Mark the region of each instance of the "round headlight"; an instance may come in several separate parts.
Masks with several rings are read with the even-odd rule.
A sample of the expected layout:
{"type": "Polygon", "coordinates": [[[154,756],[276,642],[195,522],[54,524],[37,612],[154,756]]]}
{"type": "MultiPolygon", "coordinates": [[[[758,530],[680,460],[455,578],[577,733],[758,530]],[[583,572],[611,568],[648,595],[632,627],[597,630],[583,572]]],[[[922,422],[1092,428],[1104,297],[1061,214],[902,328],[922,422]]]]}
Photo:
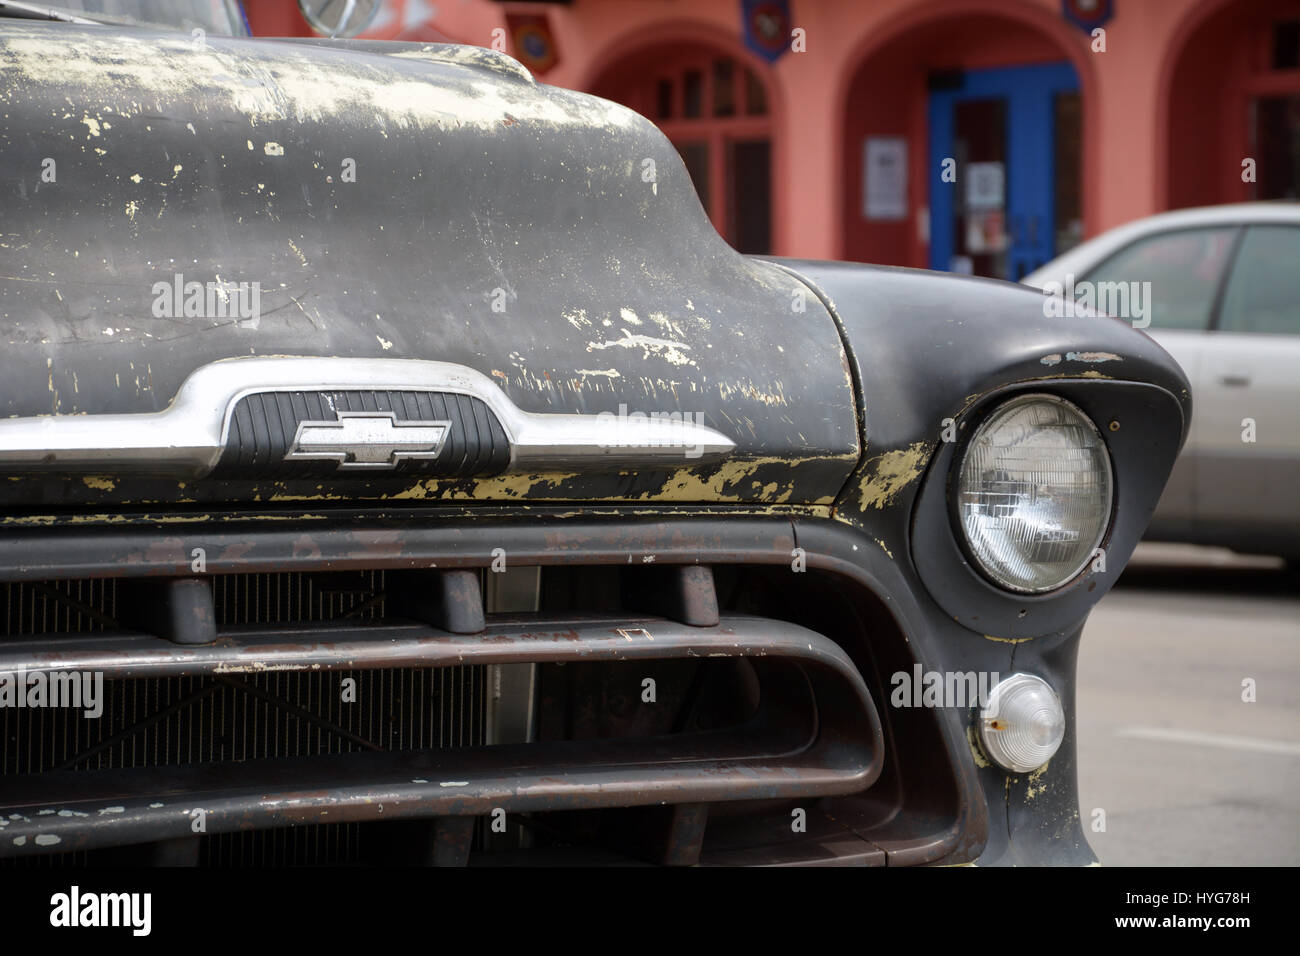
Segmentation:
{"type": "Polygon", "coordinates": [[[1111,512],[1112,474],[1108,452],[1098,431],[1089,418],[1072,403],[1051,395],[1035,394],[1013,398],[995,409],[973,434],[959,466],[956,501],[959,521],[968,549],[979,569],[996,583],[1016,592],[1039,593],[1058,588],[1076,576],[1091,560],[1106,531],[1111,512]]]}
{"type": "Polygon", "coordinates": [[[1063,739],[1065,723],[1063,709],[1058,696],[1043,679],[1029,674],[1016,673],[994,686],[981,712],[978,727],[980,741],[988,756],[1001,767],[1015,773],[1031,772],[1042,766],[1055,754],[1063,739]]]}

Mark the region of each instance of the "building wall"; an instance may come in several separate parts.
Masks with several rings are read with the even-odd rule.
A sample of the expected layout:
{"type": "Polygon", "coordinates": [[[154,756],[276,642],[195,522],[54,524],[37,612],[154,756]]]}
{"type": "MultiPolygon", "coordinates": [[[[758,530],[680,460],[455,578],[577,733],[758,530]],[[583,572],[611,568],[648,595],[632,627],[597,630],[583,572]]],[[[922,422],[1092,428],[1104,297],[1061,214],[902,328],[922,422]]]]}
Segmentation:
{"type": "MultiPolygon", "coordinates": [[[[926,74],[931,70],[1064,60],[1073,64],[1081,85],[1083,117],[1082,211],[1085,236],[1176,204],[1241,199],[1239,159],[1245,148],[1238,94],[1222,90],[1222,77],[1205,67],[1225,44],[1223,31],[1244,18],[1300,11],[1298,0],[1115,0],[1115,15],[1105,26],[1105,52],[1094,52],[1092,37],[1063,17],[1059,0],[791,0],[793,24],[806,32],[806,53],[787,52],[772,66],[744,48],[739,0],[578,0],[569,5],[458,0],[390,0],[369,36],[412,37],[427,22],[455,41],[491,46],[509,11],[547,15],[561,60],[541,78],[547,83],[588,90],[650,46],[670,55],[675,43],[707,43],[762,71],[774,93],[773,250],[776,254],[830,258],[854,257],[912,265],[926,265],[925,225],[920,221],[926,207],[926,74]],[[868,133],[894,133],[908,137],[910,220],[900,224],[864,224],[860,217],[861,139],[868,133]]],[[[289,32],[271,0],[255,0],[248,12],[255,32],[289,32]]],[[[1300,92],[1300,75],[1282,82],[1300,92]]],[[[1231,76],[1245,68],[1225,62],[1231,76]]]]}

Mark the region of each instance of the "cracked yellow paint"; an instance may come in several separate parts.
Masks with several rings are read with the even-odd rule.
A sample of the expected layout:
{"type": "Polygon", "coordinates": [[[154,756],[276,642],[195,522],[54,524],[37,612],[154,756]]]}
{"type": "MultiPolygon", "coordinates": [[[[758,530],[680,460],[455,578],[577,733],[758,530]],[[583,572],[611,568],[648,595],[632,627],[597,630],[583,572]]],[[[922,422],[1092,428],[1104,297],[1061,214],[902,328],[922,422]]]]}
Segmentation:
{"type": "Polygon", "coordinates": [[[116,485],[115,481],[111,478],[100,476],[88,476],[83,478],[83,482],[87,487],[92,489],[111,492],[115,489],[116,485]]]}
{"type": "Polygon", "coordinates": [[[977,766],[984,768],[988,768],[992,767],[992,763],[984,756],[979,746],[975,736],[975,730],[973,726],[966,727],[966,734],[971,753],[977,766]]]}
{"type": "MultiPolygon", "coordinates": [[[[730,489],[748,480],[752,481],[754,473],[763,465],[777,460],[769,458],[746,461],[728,461],[706,476],[684,469],[679,471],[666,482],[659,492],[644,494],[638,497],[643,500],[653,499],[675,501],[710,500],[741,500],[743,496],[730,489]]],[[[771,488],[772,500],[778,503],[788,501],[794,489],[789,484],[781,494],[775,494],[775,488],[771,488]]],[[[754,481],[755,489],[754,497],[767,497],[754,481]]]]}
{"type": "MultiPolygon", "coordinates": [[[[274,514],[241,512],[225,514],[180,515],[167,513],[121,514],[95,514],[71,516],[53,515],[0,516],[0,526],[21,527],[46,527],[64,524],[146,524],[219,523],[235,521],[334,521],[338,516],[312,513],[274,514]]],[[[714,515],[783,517],[798,516],[823,519],[831,519],[830,509],[826,506],[808,505],[791,505],[706,506],[678,513],[682,516],[710,516],[714,515]]],[[[489,514],[510,516],[530,513],[534,508],[524,504],[493,502],[477,504],[471,508],[447,508],[426,512],[424,516],[449,520],[480,519],[489,514]]],[[[629,509],[608,507],[586,507],[562,512],[546,511],[547,516],[560,519],[590,517],[665,517],[660,509],[629,509]]],[[[299,496],[274,496],[285,501],[318,500],[327,496],[299,496]]],[[[157,505],[178,503],[148,501],[124,503],[157,505]]],[[[189,498],[179,503],[193,503],[189,498]]]]}
{"type": "Polygon", "coordinates": [[[1028,642],[1031,638],[1010,639],[984,634],[981,636],[988,640],[1002,643],[1015,644],[1028,642]]]}
{"type": "MultiPolygon", "coordinates": [[[[753,476],[765,465],[780,465],[788,469],[799,461],[771,456],[751,459],[735,460],[697,470],[685,468],[671,472],[659,487],[634,496],[583,496],[584,500],[605,502],[628,501],[683,502],[743,502],[761,500],[768,505],[782,505],[790,502],[795,490],[793,479],[761,482],[753,476]]],[[[433,479],[421,481],[401,491],[380,497],[386,500],[469,500],[485,502],[514,499],[545,500],[548,492],[556,492],[555,499],[567,498],[566,483],[589,480],[589,476],[572,473],[535,473],[506,475],[468,481],[433,479]]],[[[331,495],[304,496],[275,494],[268,500],[277,501],[327,498],[331,495]]],[[[828,496],[807,503],[811,505],[830,505],[833,499],[828,496]]]]}
{"type": "Polygon", "coordinates": [[[897,449],[868,460],[859,485],[859,507],[864,512],[871,508],[882,509],[891,504],[899,493],[920,476],[929,458],[929,442],[916,442],[904,449],[897,449]]]}
{"type": "MultiPolygon", "coordinates": [[[[458,482],[436,479],[431,479],[419,482],[407,489],[384,497],[389,500],[418,500],[430,498],[448,500],[473,500],[511,498],[524,498],[536,487],[557,487],[572,476],[565,474],[529,474],[525,475],[506,475],[474,480],[469,490],[455,487],[458,482]]],[[[273,496],[272,500],[284,500],[279,496],[273,496]]]]}
{"type": "MultiPolygon", "coordinates": [[[[46,515],[6,516],[0,519],[0,525],[13,526],[91,525],[96,524],[129,524],[139,520],[129,514],[112,514],[110,515],[76,515],[68,516],[46,515]]],[[[211,515],[163,515],[153,516],[148,520],[160,523],[168,523],[205,522],[211,520],[211,515]]]]}
{"type": "Polygon", "coordinates": [[[1035,788],[1034,784],[1038,783],[1050,764],[1050,760],[1036,770],[1029,774],[1027,778],[1028,784],[1026,795],[1026,800],[1032,800],[1038,795],[1047,791],[1047,784],[1043,783],[1035,788]]]}

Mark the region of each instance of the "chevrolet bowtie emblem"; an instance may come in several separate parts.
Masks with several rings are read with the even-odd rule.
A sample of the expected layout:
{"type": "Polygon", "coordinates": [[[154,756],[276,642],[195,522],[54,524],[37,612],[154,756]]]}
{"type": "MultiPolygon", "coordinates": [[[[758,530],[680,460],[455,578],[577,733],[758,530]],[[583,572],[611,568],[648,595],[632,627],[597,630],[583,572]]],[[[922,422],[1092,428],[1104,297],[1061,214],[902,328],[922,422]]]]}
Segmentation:
{"type": "Polygon", "coordinates": [[[398,421],[393,412],[339,411],[337,421],[300,421],[292,446],[285,460],[337,460],[339,470],[367,469],[371,470],[392,469],[403,459],[436,459],[445,439],[451,423],[447,421],[398,421]]]}

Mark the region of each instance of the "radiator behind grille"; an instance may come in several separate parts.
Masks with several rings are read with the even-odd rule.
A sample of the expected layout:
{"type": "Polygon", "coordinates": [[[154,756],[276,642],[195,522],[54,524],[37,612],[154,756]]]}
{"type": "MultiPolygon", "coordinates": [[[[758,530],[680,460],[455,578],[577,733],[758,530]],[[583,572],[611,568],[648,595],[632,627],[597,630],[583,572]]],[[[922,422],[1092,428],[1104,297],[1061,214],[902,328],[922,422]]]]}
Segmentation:
{"type": "Polygon", "coordinates": [[[354,752],[365,748],[397,751],[480,745],[485,739],[485,667],[449,667],[439,669],[271,673],[234,678],[186,677],[104,681],[104,714],[95,720],[72,708],[0,708],[0,733],[4,742],[0,775],[37,773],[59,769],[91,770],[227,762],[354,752]],[[341,690],[349,680],[355,681],[355,702],[343,702],[341,690]]]}
{"type": "MultiPolygon", "coordinates": [[[[399,751],[477,746],[486,743],[488,667],[467,666],[398,670],[365,670],[167,677],[103,681],[103,714],[96,720],[70,708],[0,708],[0,776],[60,770],[98,770],[304,757],[377,749],[399,751]]],[[[228,627],[345,621],[354,624],[380,620],[384,610],[384,571],[217,575],[212,580],[218,623],[228,627]]],[[[0,640],[41,635],[56,643],[61,635],[115,630],[118,581],[112,579],[0,584],[0,640]]],[[[199,860],[220,865],[349,863],[358,859],[364,830],[355,823],[204,836],[199,860]]],[[[33,862],[83,862],[84,852],[31,858],[33,862]]]]}
{"type": "MultiPolygon", "coordinates": [[[[378,619],[384,612],[384,570],[305,573],[298,572],[215,575],[211,577],[218,626],[313,623],[337,620],[355,622],[378,619]]],[[[66,633],[89,633],[115,629],[117,625],[118,579],[86,579],[66,581],[0,583],[0,638],[66,633]]]]}
{"type": "Polygon", "coordinates": [[[357,823],[326,825],[310,825],[288,828],[213,835],[202,838],[199,854],[199,864],[205,866],[300,866],[357,863],[365,842],[365,829],[357,823]]]}

